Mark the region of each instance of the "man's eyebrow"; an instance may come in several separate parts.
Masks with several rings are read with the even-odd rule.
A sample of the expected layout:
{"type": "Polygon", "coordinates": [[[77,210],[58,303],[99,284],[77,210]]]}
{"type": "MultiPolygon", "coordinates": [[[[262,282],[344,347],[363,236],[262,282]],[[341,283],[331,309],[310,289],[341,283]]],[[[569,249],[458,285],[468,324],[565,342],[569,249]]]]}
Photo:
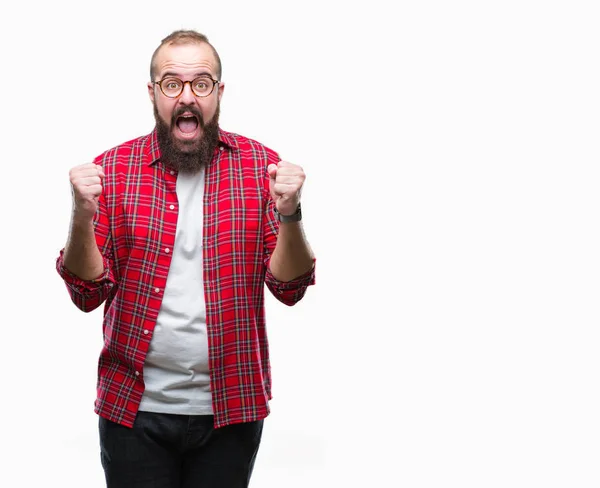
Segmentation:
{"type": "MultiPolygon", "coordinates": [[[[169,77],[175,77],[180,78],[180,77],[179,73],[171,71],[166,71],[166,72],[162,74],[162,78],[169,77]]],[[[206,71],[201,71],[203,72],[198,72],[193,75],[194,79],[200,77],[205,76],[213,78],[211,73],[206,71]]]]}

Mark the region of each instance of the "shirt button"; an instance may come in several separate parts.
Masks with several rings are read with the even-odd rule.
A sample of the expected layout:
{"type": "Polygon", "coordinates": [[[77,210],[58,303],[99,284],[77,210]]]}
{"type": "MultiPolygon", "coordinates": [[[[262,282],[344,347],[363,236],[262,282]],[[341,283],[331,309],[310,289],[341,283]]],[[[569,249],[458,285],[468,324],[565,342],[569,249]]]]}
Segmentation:
{"type": "Polygon", "coordinates": [[[222,151],[224,150],[224,147],[222,146],[221,145],[219,149],[222,151]]]}
{"type": "Polygon", "coordinates": [[[146,335],[150,332],[148,330],[144,330],[143,333],[145,335],[146,335]]]}
{"type": "Polygon", "coordinates": [[[169,250],[171,249],[167,248],[165,250],[166,253],[169,253],[171,251],[169,250]]]}
{"type": "Polygon", "coordinates": [[[175,173],[172,169],[170,172],[171,175],[174,175],[175,173]]]}
{"type": "Polygon", "coordinates": [[[135,371],[135,375],[139,377],[140,374],[139,371],[135,371]]]}
{"type": "Polygon", "coordinates": [[[172,210],[176,207],[173,205],[171,205],[168,207],[172,210]]]}
{"type": "Polygon", "coordinates": [[[158,293],[160,292],[160,289],[159,288],[155,288],[155,292],[158,293]]]}

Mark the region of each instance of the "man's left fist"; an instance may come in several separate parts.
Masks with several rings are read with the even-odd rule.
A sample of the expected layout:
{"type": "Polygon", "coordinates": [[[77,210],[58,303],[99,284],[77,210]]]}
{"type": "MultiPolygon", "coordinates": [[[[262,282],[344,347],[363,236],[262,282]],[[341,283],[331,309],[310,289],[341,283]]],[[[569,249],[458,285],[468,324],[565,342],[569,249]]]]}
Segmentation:
{"type": "Polygon", "coordinates": [[[285,161],[281,161],[277,164],[271,164],[266,168],[270,178],[270,189],[271,197],[275,203],[277,211],[282,215],[291,215],[295,213],[298,205],[300,203],[301,191],[305,178],[304,170],[299,166],[285,161]]]}

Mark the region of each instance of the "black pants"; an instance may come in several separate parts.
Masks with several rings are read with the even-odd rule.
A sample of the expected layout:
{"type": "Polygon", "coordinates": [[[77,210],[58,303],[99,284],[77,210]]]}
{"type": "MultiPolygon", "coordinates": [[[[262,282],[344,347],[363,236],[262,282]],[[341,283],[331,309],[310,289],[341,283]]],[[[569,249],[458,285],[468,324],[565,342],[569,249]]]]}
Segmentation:
{"type": "Polygon", "coordinates": [[[216,429],[213,425],[213,416],[191,416],[138,412],[133,428],[125,427],[100,417],[99,428],[102,465],[104,469],[108,488],[247,488],[262,435],[263,421],[235,424],[216,429]]]}

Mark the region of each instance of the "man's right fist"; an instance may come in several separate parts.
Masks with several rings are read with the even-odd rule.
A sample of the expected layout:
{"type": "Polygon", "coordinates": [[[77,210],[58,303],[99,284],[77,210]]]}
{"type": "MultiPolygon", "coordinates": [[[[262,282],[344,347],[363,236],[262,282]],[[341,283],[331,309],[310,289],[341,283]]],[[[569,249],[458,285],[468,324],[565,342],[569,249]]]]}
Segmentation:
{"type": "Polygon", "coordinates": [[[102,192],[102,186],[105,175],[101,167],[94,163],[86,163],[75,167],[70,170],[69,174],[73,198],[73,208],[74,216],[81,220],[93,220],[98,207],[98,199],[102,192]]]}

